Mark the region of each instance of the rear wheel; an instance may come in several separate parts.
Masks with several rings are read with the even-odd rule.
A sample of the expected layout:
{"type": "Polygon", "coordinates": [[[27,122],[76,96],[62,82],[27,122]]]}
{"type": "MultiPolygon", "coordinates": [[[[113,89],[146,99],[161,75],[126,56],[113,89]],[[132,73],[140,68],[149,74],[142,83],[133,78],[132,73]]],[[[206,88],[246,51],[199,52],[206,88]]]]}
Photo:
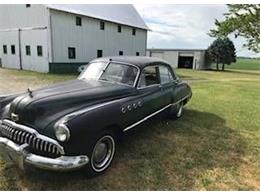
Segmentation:
{"type": "Polygon", "coordinates": [[[86,167],[87,174],[90,176],[95,176],[104,173],[111,164],[115,154],[116,148],[116,139],[114,134],[110,131],[107,131],[100,136],[99,135],[92,147],[92,151],[88,155],[90,159],[88,160],[90,160],[86,167]]]}

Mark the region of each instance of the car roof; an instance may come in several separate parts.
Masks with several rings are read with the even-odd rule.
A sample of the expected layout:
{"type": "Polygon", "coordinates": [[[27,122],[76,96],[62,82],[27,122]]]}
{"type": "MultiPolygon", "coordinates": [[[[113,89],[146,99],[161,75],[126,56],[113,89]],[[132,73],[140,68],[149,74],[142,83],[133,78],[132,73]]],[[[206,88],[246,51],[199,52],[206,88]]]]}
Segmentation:
{"type": "Polygon", "coordinates": [[[148,65],[152,65],[163,64],[170,66],[168,62],[163,60],[159,58],[154,57],[142,56],[109,56],[111,57],[106,57],[98,58],[90,62],[104,61],[107,62],[111,61],[118,62],[126,63],[135,65],[139,67],[141,69],[148,65]]]}

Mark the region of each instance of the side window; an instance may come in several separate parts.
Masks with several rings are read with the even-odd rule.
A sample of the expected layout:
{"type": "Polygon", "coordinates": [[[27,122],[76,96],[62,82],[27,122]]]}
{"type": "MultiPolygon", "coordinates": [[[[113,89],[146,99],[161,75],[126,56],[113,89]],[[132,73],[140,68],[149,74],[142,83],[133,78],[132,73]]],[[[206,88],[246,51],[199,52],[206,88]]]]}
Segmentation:
{"type": "Polygon", "coordinates": [[[103,55],[103,50],[97,50],[97,58],[104,56],[103,55]]]}
{"type": "Polygon", "coordinates": [[[11,45],[11,54],[13,54],[14,56],[15,52],[15,45],[11,45]]]}
{"type": "Polygon", "coordinates": [[[26,51],[26,55],[28,56],[32,55],[31,54],[30,46],[28,45],[25,46],[26,51]]]}
{"type": "Polygon", "coordinates": [[[37,55],[39,56],[43,56],[42,46],[38,45],[37,48],[37,55]]]}
{"type": "Polygon", "coordinates": [[[154,66],[149,66],[145,68],[144,68],[141,74],[139,81],[138,87],[144,87],[152,85],[159,84],[158,73],[158,67],[154,66]]]}
{"type": "Polygon", "coordinates": [[[76,57],[76,49],[73,47],[69,47],[68,50],[68,58],[71,59],[75,59],[76,57]]]}
{"type": "Polygon", "coordinates": [[[3,53],[6,54],[7,54],[7,45],[3,45],[3,53]]]}
{"type": "Polygon", "coordinates": [[[100,21],[100,30],[105,30],[105,22],[104,21],[100,21]]]}
{"type": "Polygon", "coordinates": [[[76,16],[76,25],[78,26],[82,26],[82,21],[81,17],[76,16]]]}
{"type": "Polygon", "coordinates": [[[174,80],[172,75],[168,67],[164,66],[161,65],[159,68],[160,74],[160,78],[161,84],[168,83],[172,81],[173,80],[174,80]]]}

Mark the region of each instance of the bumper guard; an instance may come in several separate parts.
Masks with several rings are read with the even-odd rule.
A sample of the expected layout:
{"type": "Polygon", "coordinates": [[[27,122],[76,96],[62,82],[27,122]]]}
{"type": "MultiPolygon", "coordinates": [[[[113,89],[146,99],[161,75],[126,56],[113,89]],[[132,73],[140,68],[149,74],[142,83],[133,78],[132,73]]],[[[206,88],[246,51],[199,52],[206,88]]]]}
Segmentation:
{"type": "Polygon", "coordinates": [[[89,158],[88,157],[84,155],[78,156],[63,156],[56,158],[50,158],[37,155],[28,152],[26,149],[28,146],[28,144],[19,145],[8,139],[3,137],[0,137],[0,152],[4,154],[5,158],[9,159],[15,162],[22,169],[24,169],[24,164],[32,165],[38,168],[57,171],[68,171],[80,168],[84,166],[89,162],[89,158]]]}

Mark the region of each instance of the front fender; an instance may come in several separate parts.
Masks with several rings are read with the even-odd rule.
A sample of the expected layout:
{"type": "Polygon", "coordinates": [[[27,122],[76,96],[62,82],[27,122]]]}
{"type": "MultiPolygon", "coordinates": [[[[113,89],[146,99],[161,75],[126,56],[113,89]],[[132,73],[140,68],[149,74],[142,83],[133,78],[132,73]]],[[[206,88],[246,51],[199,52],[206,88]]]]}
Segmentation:
{"type": "Polygon", "coordinates": [[[66,154],[75,155],[83,154],[90,149],[98,135],[100,135],[108,126],[117,125],[120,129],[122,119],[121,104],[121,100],[117,100],[111,103],[109,102],[103,106],[98,107],[98,106],[93,109],[86,109],[82,111],[78,111],[78,115],[74,116],[71,113],[72,118],[67,121],[66,120],[66,124],[69,128],[71,132],[70,139],[69,141],[61,144],[64,147],[66,154]]]}
{"type": "Polygon", "coordinates": [[[2,118],[5,112],[5,107],[10,103],[17,97],[20,95],[3,95],[1,96],[0,97],[0,119],[2,118]]]}

